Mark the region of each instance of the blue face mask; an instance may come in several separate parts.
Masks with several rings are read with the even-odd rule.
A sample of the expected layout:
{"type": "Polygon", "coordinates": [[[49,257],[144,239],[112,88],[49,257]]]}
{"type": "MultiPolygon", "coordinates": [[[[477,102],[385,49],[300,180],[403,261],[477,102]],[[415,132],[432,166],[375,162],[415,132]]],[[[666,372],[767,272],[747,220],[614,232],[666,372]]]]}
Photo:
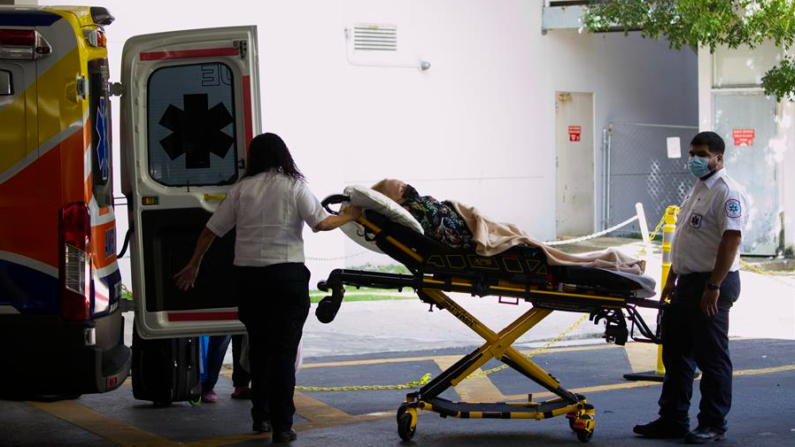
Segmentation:
{"type": "Polygon", "coordinates": [[[692,175],[697,178],[701,178],[710,174],[712,171],[709,167],[709,163],[712,158],[702,157],[695,156],[690,158],[688,164],[688,168],[692,175]]]}

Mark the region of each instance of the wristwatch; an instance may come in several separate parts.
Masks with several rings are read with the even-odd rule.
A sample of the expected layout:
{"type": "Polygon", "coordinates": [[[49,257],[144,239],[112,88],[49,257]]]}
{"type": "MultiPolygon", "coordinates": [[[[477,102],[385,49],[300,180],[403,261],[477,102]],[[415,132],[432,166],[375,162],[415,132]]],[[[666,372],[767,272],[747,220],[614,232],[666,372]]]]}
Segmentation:
{"type": "Polygon", "coordinates": [[[715,290],[719,290],[720,289],[720,285],[719,284],[715,284],[711,282],[707,282],[706,284],[706,288],[713,291],[715,290]]]}

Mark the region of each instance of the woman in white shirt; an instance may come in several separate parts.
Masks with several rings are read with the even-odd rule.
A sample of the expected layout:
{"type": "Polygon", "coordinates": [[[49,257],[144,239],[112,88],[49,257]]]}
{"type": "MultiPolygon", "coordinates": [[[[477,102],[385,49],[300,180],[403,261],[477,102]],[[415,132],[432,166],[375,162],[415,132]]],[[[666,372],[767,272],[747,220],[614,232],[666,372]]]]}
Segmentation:
{"type": "Polygon", "coordinates": [[[308,288],[310,273],[305,266],[302,233],[304,222],[315,231],[329,231],[355,219],[355,214],[329,215],[309,189],[302,173],[298,170],[286,145],[280,137],[269,132],[255,137],[250,145],[245,177],[231,189],[200,235],[192,258],[188,265],[175,276],[177,286],[184,290],[193,287],[203,255],[215,239],[236,228],[235,251],[235,281],[239,304],[239,317],[249,333],[252,388],[252,406],[253,430],[260,432],[273,431],[273,442],[288,442],[297,438],[292,426],[294,412],[295,362],[296,353],[310,305],[308,288]]]}

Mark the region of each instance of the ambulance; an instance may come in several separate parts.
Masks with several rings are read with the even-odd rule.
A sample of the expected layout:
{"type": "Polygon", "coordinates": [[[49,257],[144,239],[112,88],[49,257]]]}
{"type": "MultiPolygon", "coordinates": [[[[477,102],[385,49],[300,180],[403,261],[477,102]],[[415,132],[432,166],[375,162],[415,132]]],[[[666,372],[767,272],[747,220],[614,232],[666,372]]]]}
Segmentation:
{"type": "Polygon", "coordinates": [[[125,43],[120,83],[112,82],[105,30],[115,18],[103,7],[36,7],[0,6],[0,359],[0,395],[15,392],[67,395],[108,392],[122,385],[129,373],[133,356],[124,342],[124,320],[119,306],[122,287],[117,252],[117,213],[127,214],[136,338],[147,339],[237,333],[245,331],[237,316],[231,280],[234,233],[216,241],[205,258],[196,288],[185,294],[174,286],[173,275],[187,263],[202,227],[228,191],[244,172],[247,144],[259,131],[256,27],[237,27],[170,32],[132,37],[125,43]],[[127,206],[114,206],[111,102],[120,97],[120,178],[127,206]]]}

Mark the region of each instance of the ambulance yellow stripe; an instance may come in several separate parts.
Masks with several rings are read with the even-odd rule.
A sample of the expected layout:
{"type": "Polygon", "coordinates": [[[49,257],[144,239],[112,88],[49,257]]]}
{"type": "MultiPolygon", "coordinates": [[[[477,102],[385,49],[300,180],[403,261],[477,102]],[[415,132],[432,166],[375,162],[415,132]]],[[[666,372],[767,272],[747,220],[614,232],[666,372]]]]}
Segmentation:
{"type": "Polygon", "coordinates": [[[3,149],[0,153],[0,175],[34,152],[38,146],[35,129],[25,129],[26,103],[30,98],[29,106],[35,107],[35,88],[28,89],[17,97],[12,103],[0,110],[0,145],[3,149]],[[21,125],[22,129],[17,128],[21,125]]]}
{"type": "Polygon", "coordinates": [[[78,98],[77,91],[77,73],[82,73],[85,78],[85,74],[81,69],[79,54],[79,49],[75,48],[71,51],[48,71],[40,75],[37,83],[39,100],[39,139],[41,143],[48,141],[60,132],[64,126],[81,120],[87,108],[87,101],[78,98]]]}

